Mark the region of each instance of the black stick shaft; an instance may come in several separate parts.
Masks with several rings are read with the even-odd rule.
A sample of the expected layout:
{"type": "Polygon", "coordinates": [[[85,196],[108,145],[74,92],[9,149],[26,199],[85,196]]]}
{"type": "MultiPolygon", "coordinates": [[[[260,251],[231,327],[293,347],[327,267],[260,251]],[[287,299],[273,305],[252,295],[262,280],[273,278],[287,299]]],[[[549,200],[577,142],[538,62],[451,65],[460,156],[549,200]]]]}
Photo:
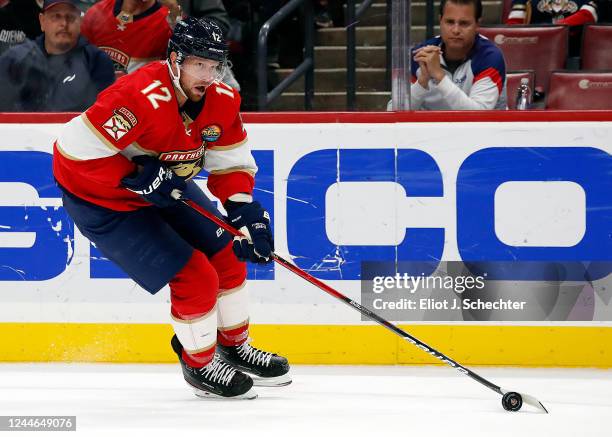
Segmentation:
{"type": "MultiPolygon", "coordinates": [[[[503,394],[501,388],[442,353],[431,347],[365,307],[346,296],[273,252],[272,256],[275,262],[282,266],[329,294],[360,312],[362,315],[376,322],[426,352],[448,365],[452,367],[499,394],[503,394]]],[[[191,201],[182,201],[184,203],[215,223],[234,236],[243,236],[240,232],[218,217],[191,201]]]]}

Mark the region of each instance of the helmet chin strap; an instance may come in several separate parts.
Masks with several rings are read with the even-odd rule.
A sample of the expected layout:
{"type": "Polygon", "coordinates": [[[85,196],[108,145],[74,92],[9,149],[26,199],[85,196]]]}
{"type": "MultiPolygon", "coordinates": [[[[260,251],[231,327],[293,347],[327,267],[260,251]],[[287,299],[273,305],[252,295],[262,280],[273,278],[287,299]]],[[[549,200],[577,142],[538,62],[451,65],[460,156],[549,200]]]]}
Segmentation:
{"type": "Polygon", "coordinates": [[[175,75],[172,68],[171,63],[172,62],[168,59],[166,62],[168,67],[169,73],[173,84],[176,90],[177,90],[187,99],[189,98],[188,97],[182,88],[180,84],[181,69],[179,64],[178,63],[178,62],[175,63],[177,67],[177,74],[175,75]]]}

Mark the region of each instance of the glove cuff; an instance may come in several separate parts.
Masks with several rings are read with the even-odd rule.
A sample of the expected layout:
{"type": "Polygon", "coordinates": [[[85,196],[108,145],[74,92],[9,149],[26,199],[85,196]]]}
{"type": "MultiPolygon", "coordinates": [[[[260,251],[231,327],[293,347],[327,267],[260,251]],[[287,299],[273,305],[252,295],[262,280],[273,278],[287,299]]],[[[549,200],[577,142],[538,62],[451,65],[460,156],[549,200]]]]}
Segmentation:
{"type": "Polygon", "coordinates": [[[245,203],[252,203],[253,201],[253,197],[251,194],[244,192],[239,192],[229,196],[227,200],[236,202],[245,203]]]}
{"type": "Polygon", "coordinates": [[[250,199],[240,200],[236,199],[237,195],[234,195],[224,203],[224,207],[227,212],[229,213],[247,204],[253,203],[253,201],[252,196],[244,194],[246,195],[243,196],[248,196],[250,199]]]}

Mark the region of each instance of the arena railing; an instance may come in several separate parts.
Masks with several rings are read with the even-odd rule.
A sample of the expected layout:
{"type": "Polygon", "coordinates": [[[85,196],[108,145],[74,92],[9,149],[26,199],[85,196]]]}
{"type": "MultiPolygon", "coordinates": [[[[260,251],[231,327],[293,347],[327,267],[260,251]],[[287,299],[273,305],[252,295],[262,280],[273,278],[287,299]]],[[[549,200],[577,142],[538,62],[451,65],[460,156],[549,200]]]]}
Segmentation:
{"type": "Polygon", "coordinates": [[[258,95],[258,111],[265,111],[270,103],[280,96],[282,92],[304,74],[304,102],[305,110],[311,110],[314,93],[314,20],[312,0],[292,0],[287,3],[262,25],[258,35],[257,48],[257,73],[258,95]],[[303,5],[304,19],[304,59],[293,71],[271,90],[268,92],[268,82],[267,59],[268,38],[270,31],[276,27],[296,9],[303,5]]]}
{"type": "MultiPolygon", "coordinates": [[[[346,91],[347,101],[347,110],[355,110],[356,100],[356,28],[358,21],[373,2],[373,0],[363,0],[357,9],[355,0],[347,0],[346,19],[347,45],[346,55],[347,75],[346,91]]],[[[390,9],[388,7],[387,13],[388,18],[390,9]]],[[[387,28],[389,27],[387,21],[387,28]]]]}

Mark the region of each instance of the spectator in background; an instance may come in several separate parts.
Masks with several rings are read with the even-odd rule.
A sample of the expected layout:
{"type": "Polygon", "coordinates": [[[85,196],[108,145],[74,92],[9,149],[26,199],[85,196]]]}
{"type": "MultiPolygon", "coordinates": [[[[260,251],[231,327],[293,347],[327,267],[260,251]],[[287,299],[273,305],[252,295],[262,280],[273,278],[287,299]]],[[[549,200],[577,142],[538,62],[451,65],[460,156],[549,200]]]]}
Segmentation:
{"type": "Polygon", "coordinates": [[[314,14],[315,25],[319,28],[329,28],[334,26],[334,23],[330,15],[329,6],[328,0],[313,0],[314,14]]]}
{"type": "Polygon", "coordinates": [[[230,17],[229,17],[223,1],[221,0],[181,0],[180,4],[181,4],[183,11],[186,15],[198,18],[208,18],[214,20],[222,30],[225,37],[227,37],[230,29],[230,17]]]}
{"type": "Polygon", "coordinates": [[[580,52],[582,29],[583,24],[610,21],[610,6],[612,0],[540,0],[536,2],[531,0],[513,0],[511,9],[505,23],[509,25],[534,24],[558,24],[571,26],[570,33],[569,50],[570,56],[578,56],[580,52]]]}
{"type": "Polygon", "coordinates": [[[531,0],[513,0],[511,9],[505,23],[510,25],[527,24],[556,24],[579,25],[597,21],[597,10],[598,6],[596,0],[567,0],[563,1],[555,0],[540,0],[533,5],[531,0]]]}
{"type": "Polygon", "coordinates": [[[0,0],[0,55],[12,46],[23,42],[27,39],[33,39],[41,34],[40,24],[38,17],[42,7],[42,0],[0,0]]]}
{"type": "Polygon", "coordinates": [[[88,43],[80,34],[81,13],[76,5],[76,0],[45,0],[39,17],[42,34],[34,41],[28,40],[11,48],[0,57],[0,96],[0,111],[47,111],[51,112],[82,111],[94,102],[99,92],[114,82],[114,76],[112,62],[106,54],[88,43]]]}
{"type": "Polygon", "coordinates": [[[173,27],[180,15],[180,9],[175,0],[169,0],[165,2],[173,8],[171,9],[154,0],[100,0],[87,11],[83,20],[82,33],[90,42],[105,51],[112,59],[118,74],[131,72],[153,60],[165,59],[167,46],[173,27]]]}
{"type": "Polygon", "coordinates": [[[506,109],[506,70],[502,52],[491,42],[477,33],[482,14],[481,0],[442,0],[440,6],[440,35],[416,46],[412,51],[411,68],[412,75],[411,98],[411,109],[442,110],[479,110],[506,109]]]}
{"type": "Polygon", "coordinates": [[[77,1],[80,10],[84,13],[94,4],[98,1],[96,0],[78,0],[78,3],[77,1]]]}
{"type": "MultiPolygon", "coordinates": [[[[177,0],[101,0],[88,10],[83,21],[83,34],[93,44],[105,51],[112,59],[118,76],[123,74],[130,73],[149,62],[166,58],[167,45],[175,24],[182,16],[181,6],[177,0]]],[[[211,13],[208,17],[216,20],[225,31],[230,24],[221,0],[193,0],[187,5],[197,13],[211,13]]],[[[240,87],[229,69],[222,80],[239,91],[240,87]]]]}

